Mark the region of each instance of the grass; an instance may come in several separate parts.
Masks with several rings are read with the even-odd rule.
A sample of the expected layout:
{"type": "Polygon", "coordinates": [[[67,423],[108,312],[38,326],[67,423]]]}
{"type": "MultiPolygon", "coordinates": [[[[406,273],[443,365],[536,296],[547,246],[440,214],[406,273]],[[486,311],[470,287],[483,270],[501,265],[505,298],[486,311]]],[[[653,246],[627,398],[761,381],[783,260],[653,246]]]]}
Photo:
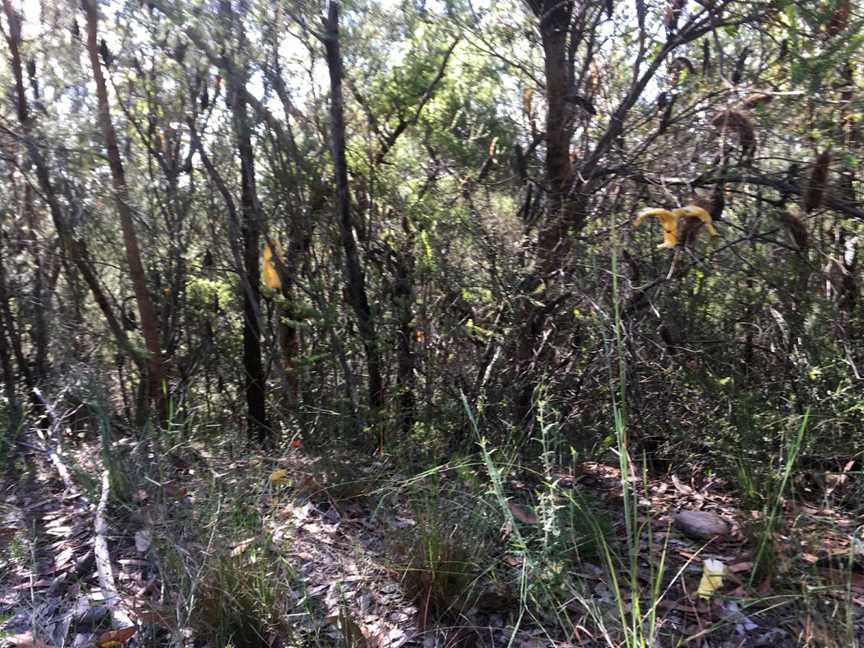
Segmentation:
{"type": "Polygon", "coordinates": [[[463,478],[467,469],[464,462],[456,461],[404,481],[397,492],[391,493],[394,502],[400,496],[407,497],[413,506],[413,524],[397,533],[390,545],[390,551],[397,558],[389,567],[396,576],[406,597],[415,602],[419,611],[421,628],[433,621],[454,621],[476,602],[483,578],[494,571],[495,559],[494,552],[495,532],[501,520],[489,515],[495,510],[488,507],[463,478]]]}
{"type": "MultiPolygon", "coordinates": [[[[668,538],[646,512],[649,480],[644,468],[631,458],[624,381],[627,368],[615,360],[620,340],[610,334],[609,388],[614,402],[611,432],[618,471],[614,508],[602,504],[595,491],[561,481],[568,455],[575,476],[578,457],[567,445],[553,405],[539,389],[535,405],[537,419],[529,449],[506,444],[494,448],[483,434],[493,427],[478,417],[463,396],[463,406],[480,451],[404,478],[396,475],[397,466],[376,463],[374,469],[335,451],[325,460],[304,463],[297,479],[274,495],[267,481],[270,469],[227,472],[217,479],[207,471],[195,471],[195,505],[182,506],[153,493],[167,519],[154,520],[164,532],[154,543],[153,555],[161,565],[163,586],[177,595],[178,627],[190,627],[197,637],[224,646],[270,646],[276,637],[325,645],[335,625],[345,646],[362,646],[367,638],[361,617],[352,617],[352,585],[347,587],[335,613],[314,596],[302,597],[305,585],[266,538],[272,523],[283,523],[280,506],[294,497],[316,506],[352,502],[351,514],[392,521],[394,515],[411,516],[414,524],[390,539],[391,559],[387,564],[406,597],[417,605],[421,629],[438,624],[467,624],[477,619],[468,614],[491,585],[514,596],[509,607],[499,611],[514,642],[526,628],[554,643],[588,628],[599,645],[634,648],[698,641],[696,637],[675,637],[662,626],[661,604],[680,583],[690,562],[671,564],[668,538]],[[512,503],[531,508],[535,521],[514,517],[512,503]],[[259,539],[237,552],[230,548],[252,536],[259,539]],[[532,454],[538,461],[524,466],[516,458],[532,454]],[[300,621],[319,624],[313,630],[297,628],[300,621]]],[[[712,600],[715,609],[732,600],[749,616],[786,613],[808,645],[854,645],[853,555],[830,583],[814,572],[805,583],[800,571],[785,575],[771,596],[758,596],[752,589],[770,576],[778,554],[790,548],[777,540],[784,521],[784,503],[808,427],[809,413],[793,425],[773,468],[754,474],[749,463],[741,468],[751,479],[744,487],[762,507],[762,518],[750,529],[754,563],[745,597],[712,600]]],[[[731,620],[723,620],[700,630],[699,638],[730,631],[731,620]]],[[[159,481],[172,477],[167,457],[159,456],[166,473],[159,481]]],[[[130,472],[130,487],[141,476],[130,472]]]]}
{"type": "Polygon", "coordinates": [[[808,408],[798,429],[797,435],[790,441],[786,454],[782,476],[776,490],[767,498],[764,518],[754,530],[757,540],[757,547],[750,582],[751,587],[760,578],[765,576],[766,566],[775,562],[772,558],[774,554],[773,541],[773,536],[777,528],[782,500],[791,476],[804,439],[810,413],[808,408]]]}
{"type": "Polygon", "coordinates": [[[444,520],[428,517],[420,519],[408,545],[401,548],[401,563],[398,567],[400,583],[405,594],[409,599],[415,601],[420,611],[420,627],[426,627],[431,620],[455,619],[470,605],[475,596],[473,585],[483,568],[481,556],[470,533],[444,520]]]}
{"type": "Polygon", "coordinates": [[[210,638],[218,645],[255,648],[271,646],[275,637],[287,638],[292,628],[283,620],[291,601],[288,583],[292,580],[290,572],[280,568],[280,562],[267,555],[266,547],[253,545],[238,553],[230,552],[220,554],[204,576],[190,616],[191,625],[197,637],[210,638]]]}

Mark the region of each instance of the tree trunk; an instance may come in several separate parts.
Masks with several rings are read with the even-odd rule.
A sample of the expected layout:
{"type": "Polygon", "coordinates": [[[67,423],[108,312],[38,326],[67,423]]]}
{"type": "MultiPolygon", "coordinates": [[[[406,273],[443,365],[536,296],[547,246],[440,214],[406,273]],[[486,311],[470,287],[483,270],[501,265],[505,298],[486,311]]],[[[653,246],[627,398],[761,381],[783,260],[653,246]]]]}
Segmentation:
{"type": "MultiPolygon", "coordinates": [[[[11,335],[7,335],[6,317],[0,319],[0,367],[3,373],[4,390],[9,416],[8,433],[14,433],[19,421],[20,411],[16,388],[17,382],[11,355],[10,346],[11,335]]],[[[5,293],[5,284],[2,280],[5,276],[5,264],[2,252],[2,246],[0,246],[0,300],[9,298],[5,293]]]]}
{"type": "MultiPolygon", "coordinates": [[[[247,433],[262,445],[272,442],[272,433],[267,416],[266,405],[266,375],[262,360],[260,298],[260,281],[261,272],[259,260],[263,217],[258,201],[250,121],[248,115],[246,83],[248,73],[245,65],[238,67],[232,64],[227,54],[222,54],[220,67],[225,71],[229,103],[232,114],[232,124],[240,160],[241,186],[239,225],[242,243],[243,301],[244,318],[243,333],[243,352],[244,390],[247,407],[247,433]]],[[[235,16],[230,0],[221,0],[219,10],[227,33],[231,35],[235,16]]],[[[238,35],[238,50],[243,51],[247,45],[245,35],[241,24],[238,35]]],[[[228,193],[227,200],[232,202],[228,193]]]]}
{"type": "Polygon", "coordinates": [[[568,231],[574,224],[576,212],[571,192],[574,179],[570,153],[572,134],[572,108],[566,100],[570,87],[570,76],[567,58],[567,43],[572,3],[555,0],[544,0],[542,14],[539,18],[543,49],[547,107],[546,126],[546,151],[545,168],[548,191],[548,208],[538,239],[538,249],[540,269],[545,279],[561,266],[561,262],[568,250],[568,231]]]}
{"type": "Polygon", "coordinates": [[[392,292],[394,309],[397,314],[397,386],[399,397],[399,425],[404,439],[411,431],[416,419],[415,374],[416,364],[414,348],[415,326],[414,310],[415,294],[415,285],[414,228],[406,216],[402,217],[402,228],[406,238],[402,251],[392,251],[391,272],[393,276],[392,292]]]}
{"type": "MultiPolygon", "coordinates": [[[[547,108],[545,137],[546,143],[545,171],[547,188],[547,209],[538,234],[536,280],[547,284],[543,295],[547,301],[552,299],[551,283],[569,251],[570,229],[578,224],[580,211],[573,196],[574,173],[570,155],[572,132],[572,107],[565,101],[572,84],[567,55],[567,43],[573,2],[554,0],[537,0],[530,3],[538,19],[543,44],[547,108]]],[[[515,403],[518,416],[525,421],[530,418],[538,378],[536,350],[549,314],[546,306],[535,299],[525,299],[522,328],[517,345],[518,390],[515,403]]]]}
{"type": "Polygon", "coordinates": [[[30,236],[34,237],[31,241],[31,254],[33,258],[34,272],[32,291],[32,306],[30,312],[33,319],[33,327],[31,335],[31,341],[34,349],[33,372],[33,377],[37,384],[47,375],[48,365],[48,331],[46,314],[49,310],[49,305],[45,290],[45,265],[37,238],[40,229],[34,205],[33,188],[28,182],[25,186],[24,206],[25,216],[30,236]]]}
{"type": "Polygon", "coordinates": [[[348,300],[357,319],[359,332],[365,351],[369,385],[368,403],[373,415],[382,409],[384,397],[379,351],[374,322],[369,303],[363,271],[354,234],[351,214],[346,152],[346,138],[342,86],[343,72],[338,23],[339,1],[331,0],[328,4],[328,10],[323,39],[325,46],[331,85],[330,118],[331,145],[337,194],[337,211],[344,257],[344,269],[347,286],[348,300]]]}
{"type": "Polygon", "coordinates": [[[87,26],[87,48],[98,98],[98,115],[111,171],[115,201],[120,220],[129,272],[138,308],[141,329],[147,351],[146,372],[147,391],[150,402],[155,405],[160,420],[164,421],[167,415],[166,400],[163,393],[163,384],[161,350],[157,317],[152,297],[148,289],[131,208],[124,170],[111,118],[107,87],[99,59],[98,24],[98,8],[95,0],[83,0],[87,26]]]}
{"type": "Polygon", "coordinates": [[[232,90],[234,125],[241,165],[241,205],[242,220],[241,225],[244,267],[250,288],[244,292],[244,317],[243,338],[245,386],[249,433],[260,443],[267,443],[273,439],[266,413],[266,379],[261,355],[260,296],[260,277],[259,252],[261,244],[262,215],[258,208],[254,172],[254,157],[249,130],[246,105],[242,93],[232,90]]]}

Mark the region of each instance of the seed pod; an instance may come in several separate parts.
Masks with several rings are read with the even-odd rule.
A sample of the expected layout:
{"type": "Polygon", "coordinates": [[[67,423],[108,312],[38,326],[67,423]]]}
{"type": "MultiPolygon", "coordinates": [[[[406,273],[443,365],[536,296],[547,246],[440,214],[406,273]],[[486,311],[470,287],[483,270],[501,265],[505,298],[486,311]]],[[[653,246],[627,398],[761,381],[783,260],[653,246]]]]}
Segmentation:
{"type": "Polygon", "coordinates": [[[809,241],[809,237],[807,229],[802,220],[789,209],[786,209],[780,212],[780,220],[784,227],[788,235],[797,247],[799,251],[803,251],[807,249],[809,241]]]}
{"type": "Polygon", "coordinates": [[[814,162],[810,175],[802,192],[802,200],[804,211],[808,213],[818,208],[822,203],[831,160],[831,154],[830,149],[827,149],[819,154],[814,162]]]}
{"type": "Polygon", "coordinates": [[[731,79],[732,85],[737,85],[741,82],[745,68],[746,60],[750,52],[750,47],[745,47],[740,54],[737,60],[731,79]]]}
{"type": "Polygon", "coordinates": [[[722,131],[732,132],[737,135],[742,151],[742,156],[746,158],[751,158],[756,149],[756,139],[755,126],[751,116],[747,113],[741,110],[733,109],[728,109],[718,113],[712,120],[712,125],[722,131]]]}
{"type": "Polygon", "coordinates": [[[111,53],[104,38],[100,39],[99,50],[103,62],[106,67],[110,67],[113,60],[112,54],[111,53]]]}
{"type": "Polygon", "coordinates": [[[826,26],[826,33],[831,37],[836,36],[846,30],[849,24],[851,9],[851,0],[838,0],[834,10],[826,26]]]}

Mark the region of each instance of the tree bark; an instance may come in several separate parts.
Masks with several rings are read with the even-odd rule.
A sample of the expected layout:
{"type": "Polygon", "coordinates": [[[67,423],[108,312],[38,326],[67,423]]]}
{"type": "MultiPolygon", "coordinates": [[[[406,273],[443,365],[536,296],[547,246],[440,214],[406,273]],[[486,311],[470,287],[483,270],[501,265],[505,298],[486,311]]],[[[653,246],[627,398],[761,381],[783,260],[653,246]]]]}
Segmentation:
{"type": "MultiPolygon", "coordinates": [[[[232,125],[240,160],[241,184],[240,207],[240,233],[242,241],[242,259],[245,278],[243,294],[244,323],[243,328],[243,351],[244,391],[247,408],[247,428],[249,435],[259,443],[266,444],[272,442],[272,433],[266,412],[266,376],[262,358],[260,304],[260,280],[261,272],[259,260],[263,217],[258,201],[250,121],[248,113],[246,82],[248,74],[245,64],[238,67],[225,54],[221,56],[221,68],[225,71],[229,103],[232,114],[232,125]]],[[[227,32],[231,33],[235,15],[230,0],[222,0],[219,10],[227,32]]],[[[246,45],[246,39],[241,24],[238,36],[238,50],[243,51],[246,45]]]]}
{"type": "MultiPolygon", "coordinates": [[[[549,289],[553,276],[561,267],[570,247],[570,229],[578,225],[581,216],[573,192],[574,175],[570,152],[572,133],[572,108],[565,99],[571,89],[571,77],[567,46],[573,2],[554,0],[532,0],[529,4],[539,22],[544,58],[547,108],[545,136],[546,144],[545,168],[547,199],[547,208],[538,233],[535,278],[537,283],[547,283],[547,290],[543,293],[546,300],[552,299],[549,289]]],[[[532,412],[534,392],[538,381],[536,352],[548,315],[548,308],[534,299],[525,299],[521,329],[517,343],[517,391],[515,402],[517,417],[528,422],[532,412]]]]}
{"type": "Polygon", "coordinates": [[[34,203],[34,199],[32,186],[28,183],[25,187],[24,205],[25,217],[30,234],[33,238],[31,242],[31,255],[33,259],[34,271],[32,290],[32,305],[30,313],[33,318],[33,327],[31,335],[31,341],[34,349],[33,372],[33,378],[37,384],[46,377],[48,369],[48,327],[46,315],[49,311],[49,304],[45,290],[45,266],[37,237],[40,229],[34,203]]]}
{"type": "Polygon", "coordinates": [[[331,0],[328,4],[328,9],[323,38],[330,78],[331,91],[330,106],[330,125],[331,145],[337,194],[337,212],[344,257],[344,269],[349,303],[357,319],[359,333],[364,347],[369,384],[368,402],[373,415],[383,407],[384,394],[379,351],[374,321],[369,303],[364,274],[355,239],[351,213],[346,154],[346,136],[342,87],[343,67],[339,39],[339,1],[331,0]]]}
{"type": "Polygon", "coordinates": [[[539,16],[543,50],[547,100],[545,173],[548,187],[548,207],[544,223],[539,232],[538,242],[539,266],[545,279],[561,266],[561,260],[569,249],[569,229],[578,223],[579,215],[572,196],[574,177],[570,153],[572,134],[572,108],[566,100],[570,87],[570,72],[567,57],[567,43],[573,2],[561,2],[557,0],[545,0],[539,16]]]}
{"type": "Polygon", "coordinates": [[[98,116],[111,171],[115,202],[121,226],[129,272],[138,308],[141,329],[147,351],[146,372],[147,391],[150,402],[155,405],[160,420],[164,421],[167,415],[166,400],[163,393],[163,383],[161,349],[157,316],[153,300],[148,288],[132,212],[124,170],[110,113],[110,108],[106,82],[101,68],[98,38],[98,8],[95,0],[83,0],[87,26],[87,48],[97,92],[98,104],[98,116]]]}
{"type": "Polygon", "coordinates": [[[266,413],[266,380],[261,354],[260,297],[260,276],[259,251],[261,243],[262,215],[258,207],[257,194],[254,173],[254,154],[251,142],[246,104],[241,93],[232,89],[233,119],[241,166],[241,195],[240,202],[242,218],[241,225],[244,267],[250,288],[244,292],[244,317],[243,338],[245,386],[249,433],[261,444],[269,442],[272,436],[266,413]]]}
{"type": "MultiPolygon", "coordinates": [[[[3,373],[4,391],[9,412],[9,420],[6,432],[10,434],[8,438],[12,438],[11,433],[15,432],[19,421],[20,411],[16,387],[17,381],[10,351],[10,338],[7,334],[5,318],[1,318],[0,323],[0,367],[3,373]]],[[[5,276],[5,269],[2,246],[0,246],[0,280],[5,276]]],[[[5,282],[0,281],[0,300],[9,298],[5,294],[5,282]]]]}

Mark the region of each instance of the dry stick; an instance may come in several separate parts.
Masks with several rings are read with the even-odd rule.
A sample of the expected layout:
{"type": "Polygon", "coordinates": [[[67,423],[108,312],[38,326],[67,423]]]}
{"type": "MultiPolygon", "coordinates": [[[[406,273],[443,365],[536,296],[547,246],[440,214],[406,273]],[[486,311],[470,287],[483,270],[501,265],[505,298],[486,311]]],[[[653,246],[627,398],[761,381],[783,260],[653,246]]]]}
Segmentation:
{"type": "Polygon", "coordinates": [[[126,628],[134,625],[124,607],[118,593],[112,569],[107,539],[108,525],[106,519],[106,511],[110,493],[110,479],[109,470],[105,469],[102,474],[102,490],[100,500],[96,510],[94,525],[94,553],[99,583],[104,598],[105,604],[111,612],[114,628],[126,628]]]}
{"type": "Polygon", "coordinates": [[[43,406],[50,420],[49,433],[49,447],[45,451],[61,478],[66,489],[80,497],[85,504],[89,506],[89,499],[77,489],[70,471],[63,461],[60,452],[61,427],[62,421],[70,414],[58,415],[56,408],[56,402],[52,404],[46,399],[38,388],[34,388],[33,392],[36,398],[43,406]]]}

